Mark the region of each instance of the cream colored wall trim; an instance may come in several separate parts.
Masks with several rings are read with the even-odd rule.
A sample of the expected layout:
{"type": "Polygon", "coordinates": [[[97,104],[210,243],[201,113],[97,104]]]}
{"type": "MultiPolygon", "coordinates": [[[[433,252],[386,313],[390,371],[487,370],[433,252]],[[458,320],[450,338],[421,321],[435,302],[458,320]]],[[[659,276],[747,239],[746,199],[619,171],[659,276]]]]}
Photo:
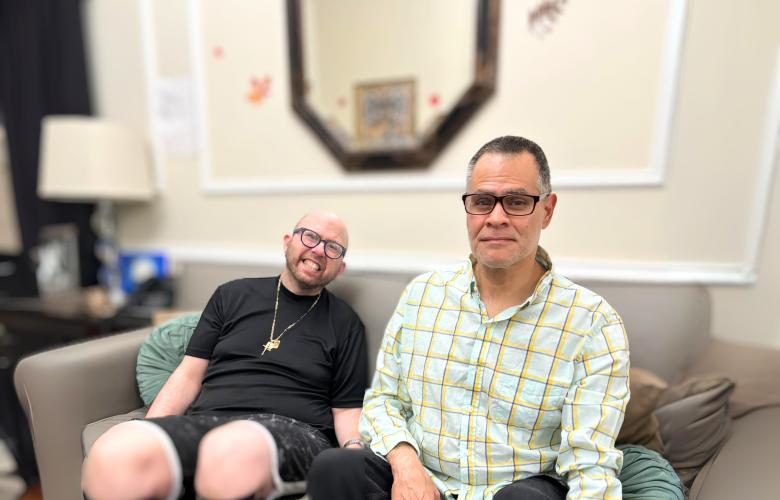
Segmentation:
{"type": "MultiPolygon", "coordinates": [[[[614,282],[655,283],[697,283],[709,285],[743,285],[755,283],[755,277],[748,268],[737,264],[686,262],[596,261],[556,260],[555,264],[558,271],[574,280],[594,280],[614,282]]],[[[175,246],[158,248],[133,247],[137,251],[163,251],[176,264],[204,263],[232,265],[283,266],[283,257],[281,250],[272,251],[262,250],[238,250],[223,248],[204,248],[175,246]]],[[[373,254],[349,255],[347,261],[349,272],[357,272],[414,274],[426,272],[438,267],[460,261],[458,257],[426,257],[373,254]]]]}
{"type": "MultiPolygon", "coordinates": [[[[194,75],[199,122],[198,134],[201,151],[199,159],[202,189],[206,194],[225,195],[241,195],[261,193],[290,193],[377,192],[439,191],[460,190],[463,185],[463,176],[451,177],[428,175],[352,175],[340,178],[313,180],[287,180],[235,178],[231,179],[218,178],[213,175],[211,164],[211,149],[205,124],[209,123],[203,61],[201,57],[203,52],[200,7],[202,0],[189,0],[189,15],[192,64],[194,75]]],[[[670,0],[670,9],[667,24],[662,69],[659,75],[659,95],[651,157],[648,166],[610,170],[596,170],[556,171],[555,188],[621,187],[658,186],[664,181],[676,101],[679,69],[686,18],[687,0],[670,0]]]]}
{"type": "Polygon", "coordinates": [[[163,166],[166,160],[161,142],[158,120],[159,101],[158,82],[157,45],[155,33],[153,0],[140,0],[140,9],[141,33],[144,73],[147,98],[148,127],[149,135],[148,139],[150,143],[155,183],[158,193],[162,193],[165,188],[163,166]]]}

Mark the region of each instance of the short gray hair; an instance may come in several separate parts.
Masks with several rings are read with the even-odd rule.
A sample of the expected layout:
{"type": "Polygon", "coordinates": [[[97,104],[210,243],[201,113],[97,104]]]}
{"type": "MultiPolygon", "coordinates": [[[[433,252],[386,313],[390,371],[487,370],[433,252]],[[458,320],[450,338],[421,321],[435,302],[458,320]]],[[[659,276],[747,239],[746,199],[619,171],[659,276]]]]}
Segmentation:
{"type": "Polygon", "coordinates": [[[476,164],[481,157],[486,154],[499,154],[513,156],[526,152],[531,154],[534,158],[537,164],[538,170],[538,186],[540,190],[540,194],[551,192],[551,179],[549,167],[545,153],[539,145],[532,141],[523,137],[507,135],[493,139],[485,144],[473,155],[468,164],[467,173],[467,186],[469,184],[476,164]]]}

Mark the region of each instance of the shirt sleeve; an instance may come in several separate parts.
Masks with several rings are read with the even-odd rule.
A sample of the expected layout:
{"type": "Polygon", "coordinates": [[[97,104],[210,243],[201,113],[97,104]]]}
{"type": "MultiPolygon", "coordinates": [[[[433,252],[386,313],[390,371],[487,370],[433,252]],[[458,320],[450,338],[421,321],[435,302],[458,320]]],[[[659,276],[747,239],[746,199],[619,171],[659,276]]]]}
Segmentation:
{"type": "Polygon", "coordinates": [[[565,398],[562,414],[561,431],[561,442],[556,467],[557,472],[567,480],[569,488],[567,499],[621,499],[622,487],[617,476],[622,466],[623,457],[621,452],[615,448],[615,441],[623,421],[626,406],[629,399],[629,356],[627,336],[621,318],[613,311],[595,323],[592,335],[585,342],[581,358],[576,361],[574,381],[565,398]]]}
{"type": "Polygon", "coordinates": [[[370,443],[371,450],[385,457],[398,443],[406,442],[413,446],[419,455],[419,447],[406,424],[407,418],[411,416],[411,400],[402,379],[402,368],[400,360],[401,337],[403,332],[403,322],[409,287],[403,293],[386,329],[377,358],[376,369],[371,385],[366,392],[360,423],[361,438],[370,443]]]}
{"type": "Polygon", "coordinates": [[[222,293],[222,287],[218,287],[209,300],[203,312],[187,347],[185,354],[191,356],[206,359],[210,358],[221,333],[224,322],[224,307],[222,293]]]}
{"type": "Polygon", "coordinates": [[[365,335],[365,329],[363,324],[354,312],[350,310],[350,321],[345,321],[346,334],[342,336],[338,347],[331,402],[331,406],[335,408],[350,408],[361,407],[368,377],[367,349],[365,335]]]}

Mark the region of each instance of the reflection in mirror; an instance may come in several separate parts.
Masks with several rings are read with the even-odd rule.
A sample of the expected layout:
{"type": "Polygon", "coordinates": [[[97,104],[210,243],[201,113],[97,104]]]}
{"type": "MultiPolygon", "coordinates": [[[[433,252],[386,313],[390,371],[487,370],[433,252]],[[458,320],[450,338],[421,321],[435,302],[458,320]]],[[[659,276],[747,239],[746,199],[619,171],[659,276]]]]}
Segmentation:
{"type": "Polygon", "coordinates": [[[348,170],[364,170],[394,167],[419,167],[426,166],[494,91],[499,0],[287,0],[293,107],[348,170]]]}

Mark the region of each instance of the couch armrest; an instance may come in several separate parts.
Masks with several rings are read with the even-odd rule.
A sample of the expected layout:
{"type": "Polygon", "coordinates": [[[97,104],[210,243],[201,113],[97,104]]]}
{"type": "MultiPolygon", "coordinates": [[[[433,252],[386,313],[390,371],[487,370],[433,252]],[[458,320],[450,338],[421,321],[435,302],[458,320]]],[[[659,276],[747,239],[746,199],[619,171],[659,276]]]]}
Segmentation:
{"type": "Polygon", "coordinates": [[[777,425],[780,420],[780,406],[760,409],[734,420],[732,433],[720,451],[700,472],[691,488],[689,500],[732,500],[736,498],[748,498],[752,500],[772,500],[778,498],[777,485],[777,473],[780,469],[780,433],[777,433],[777,425]]]}
{"type": "Polygon", "coordinates": [[[23,359],[18,363],[14,376],[16,391],[29,422],[32,433],[43,493],[46,498],[81,499],[80,474],[82,458],[81,433],[86,424],[114,414],[130,411],[142,405],[136,386],[135,368],[138,349],[152,329],[144,329],[127,333],[101,338],[38,353],[23,359]]]}

